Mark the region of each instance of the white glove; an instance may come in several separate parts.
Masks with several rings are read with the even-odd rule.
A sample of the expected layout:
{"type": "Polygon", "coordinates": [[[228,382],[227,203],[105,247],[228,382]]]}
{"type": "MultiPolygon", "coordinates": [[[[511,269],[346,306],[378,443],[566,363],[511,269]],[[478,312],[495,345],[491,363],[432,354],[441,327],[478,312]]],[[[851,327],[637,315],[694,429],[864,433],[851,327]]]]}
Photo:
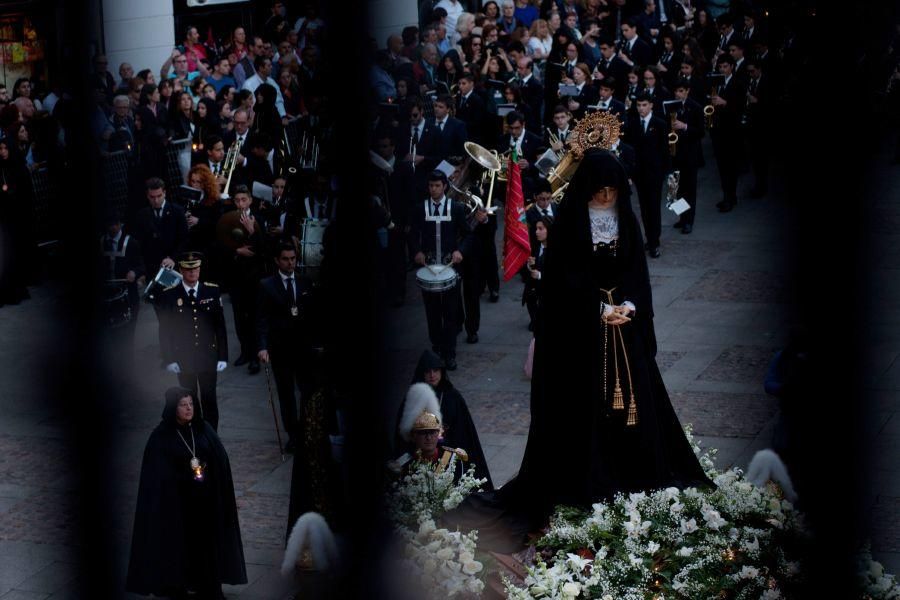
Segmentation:
{"type": "Polygon", "coordinates": [[[220,372],[224,371],[227,366],[227,362],[225,361],[219,361],[217,362],[216,371],[220,372]]]}
{"type": "Polygon", "coordinates": [[[179,374],[181,371],[179,364],[176,362],[174,362],[167,365],[166,370],[174,374],[179,374]]]}

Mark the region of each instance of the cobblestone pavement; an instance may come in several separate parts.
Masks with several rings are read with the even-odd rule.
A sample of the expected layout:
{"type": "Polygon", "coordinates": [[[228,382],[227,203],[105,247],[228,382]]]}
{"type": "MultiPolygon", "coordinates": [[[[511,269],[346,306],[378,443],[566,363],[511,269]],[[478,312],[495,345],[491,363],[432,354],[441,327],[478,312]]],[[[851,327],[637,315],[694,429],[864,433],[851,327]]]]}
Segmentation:
{"type": "MultiPolygon", "coordinates": [[[[714,160],[700,176],[701,204],[693,233],[687,237],[670,227],[675,215],[663,214],[662,258],[650,261],[660,368],[681,421],[693,424],[702,441],[719,449],[719,465],[746,465],[755,450],[770,445],[778,404],[763,392],[762,379],[771,356],[784,342],[787,287],[782,245],[788,234],[778,185],[765,200],[741,200],[733,213],[719,214],[712,205],[719,199],[714,160]]],[[[0,310],[0,333],[16,347],[0,348],[4,390],[0,399],[0,599],[74,599],[77,516],[62,419],[48,407],[31,403],[28,374],[41,372],[31,357],[37,348],[52,344],[54,330],[40,315],[60,306],[53,283],[32,289],[33,300],[0,310]]],[[[282,600],[297,586],[277,574],[285,531],[292,458],[282,464],[274,437],[264,378],[230,366],[220,378],[221,436],[231,458],[250,584],[225,589],[229,598],[282,600]]],[[[528,429],[529,383],[522,371],[530,337],[518,279],[502,285],[499,303],[483,301],[480,343],[469,346],[459,337],[459,368],[451,377],[463,394],[475,419],[495,482],[506,482],[518,469],[528,429]]],[[[875,553],[895,572],[900,571],[900,464],[896,459],[900,429],[897,398],[900,387],[900,310],[886,310],[888,322],[876,331],[872,342],[876,350],[871,389],[875,408],[871,438],[880,459],[875,465],[876,484],[867,500],[874,524],[872,540],[875,553]]],[[[158,367],[155,315],[149,309],[141,312],[136,339],[136,388],[121,411],[128,424],[113,464],[115,475],[114,506],[109,525],[119,545],[117,572],[124,581],[141,454],[148,435],[159,419],[163,390],[176,380],[158,367]]],[[[411,279],[405,305],[389,314],[400,326],[388,346],[394,404],[387,414],[395,414],[419,354],[428,344],[421,296],[411,279]]],[[[887,188],[873,191],[881,216],[872,228],[885,248],[895,248],[900,212],[887,188]]],[[[876,265],[888,283],[884,291],[891,306],[900,306],[900,251],[890,250],[877,254],[876,265]]],[[[237,356],[236,338],[231,334],[232,360],[237,356]]],[[[384,428],[385,440],[391,437],[390,425],[384,428]]],[[[231,333],[231,310],[225,303],[231,333]]]]}

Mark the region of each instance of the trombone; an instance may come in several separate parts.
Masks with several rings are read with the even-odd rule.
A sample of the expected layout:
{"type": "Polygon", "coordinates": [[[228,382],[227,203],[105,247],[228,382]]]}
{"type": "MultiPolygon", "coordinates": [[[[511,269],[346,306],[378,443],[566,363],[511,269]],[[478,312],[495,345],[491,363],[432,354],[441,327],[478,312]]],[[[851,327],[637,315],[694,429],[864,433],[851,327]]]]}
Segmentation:
{"type": "Polygon", "coordinates": [[[223,196],[226,198],[230,197],[228,193],[232,179],[233,173],[237,165],[237,158],[240,153],[240,146],[236,138],[235,140],[229,148],[223,161],[222,172],[226,177],[226,182],[223,191],[223,196]]]}

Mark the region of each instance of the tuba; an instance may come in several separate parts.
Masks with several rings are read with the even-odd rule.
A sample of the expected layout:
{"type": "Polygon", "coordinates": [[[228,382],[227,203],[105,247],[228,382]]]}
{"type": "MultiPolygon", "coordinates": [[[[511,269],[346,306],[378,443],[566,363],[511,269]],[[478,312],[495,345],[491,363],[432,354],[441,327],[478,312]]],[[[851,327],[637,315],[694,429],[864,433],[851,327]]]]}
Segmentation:
{"type": "MultiPolygon", "coordinates": [[[[222,244],[232,250],[235,250],[249,243],[251,235],[241,222],[241,210],[232,210],[222,215],[217,222],[216,229],[217,240],[222,244]]],[[[253,236],[261,231],[258,220],[254,220],[253,236]]]]}
{"type": "Polygon", "coordinates": [[[450,182],[447,194],[452,198],[465,203],[473,211],[479,206],[489,208],[491,204],[494,181],[501,168],[501,163],[496,154],[472,141],[464,143],[464,147],[468,157],[461,170],[456,182],[450,182]],[[471,191],[475,187],[478,194],[482,194],[485,186],[489,185],[488,190],[487,202],[483,202],[479,195],[471,191]]]}

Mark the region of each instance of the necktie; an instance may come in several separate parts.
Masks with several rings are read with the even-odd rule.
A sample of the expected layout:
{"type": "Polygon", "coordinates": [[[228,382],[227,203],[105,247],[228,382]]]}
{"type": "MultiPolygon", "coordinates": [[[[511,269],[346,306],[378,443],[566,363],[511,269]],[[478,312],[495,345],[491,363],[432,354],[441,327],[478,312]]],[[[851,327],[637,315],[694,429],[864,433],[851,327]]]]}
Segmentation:
{"type": "Polygon", "coordinates": [[[646,135],[648,128],[648,119],[642,119],[643,125],[643,131],[646,135]]]}
{"type": "Polygon", "coordinates": [[[115,251],[115,244],[114,240],[107,238],[105,243],[105,247],[106,251],[111,252],[115,251]]]}
{"type": "Polygon", "coordinates": [[[418,145],[419,139],[419,131],[418,126],[415,126],[414,128],[413,126],[412,145],[414,146],[418,145]]]}
{"type": "Polygon", "coordinates": [[[219,168],[219,163],[214,163],[213,168],[213,173],[218,176],[220,167],[219,168]]]}
{"type": "Polygon", "coordinates": [[[436,202],[438,203],[433,203],[432,210],[432,216],[436,216],[440,215],[440,202],[436,202]]]}
{"type": "Polygon", "coordinates": [[[604,58],[602,61],[602,69],[604,70],[608,69],[609,65],[609,61],[608,60],[604,58]]]}
{"type": "Polygon", "coordinates": [[[195,294],[196,290],[192,288],[192,289],[189,290],[189,296],[192,302],[193,302],[196,296],[195,294]]]}
{"type": "Polygon", "coordinates": [[[547,210],[548,209],[542,209],[542,214],[546,217],[550,216],[547,210]]]}
{"type": "Polygon", "coordinates": [[[160,220],[161,218],[161,210],[162,209],[159,208],[155,209],[155,218],[156,220],[160,220]]]}
{"type": "Polygon", "coordinates": [[[292,307],[296,305],[296,299],[294,289],[294,277],[289,277],[285,279],[286,289],[290,300],[290,304],[292,307]]]}
{"type": "Polygon", "coordinates": [[[439,125],[439,129],[442,133],[444,125],[444,121],[442,121],[437,125],[439,125]]]}

